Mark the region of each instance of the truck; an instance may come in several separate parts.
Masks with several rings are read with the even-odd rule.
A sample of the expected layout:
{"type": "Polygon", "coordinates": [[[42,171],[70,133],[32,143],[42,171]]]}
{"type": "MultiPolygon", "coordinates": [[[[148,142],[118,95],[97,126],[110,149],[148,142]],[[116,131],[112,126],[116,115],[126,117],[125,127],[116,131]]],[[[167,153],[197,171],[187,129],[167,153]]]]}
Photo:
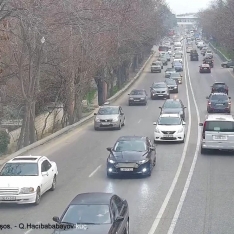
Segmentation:
{"type": "Polygon", "coordinates": [[[190,53],[190,61],[199,61],[199,56],[197,50],[191,50],[190,53]]]}

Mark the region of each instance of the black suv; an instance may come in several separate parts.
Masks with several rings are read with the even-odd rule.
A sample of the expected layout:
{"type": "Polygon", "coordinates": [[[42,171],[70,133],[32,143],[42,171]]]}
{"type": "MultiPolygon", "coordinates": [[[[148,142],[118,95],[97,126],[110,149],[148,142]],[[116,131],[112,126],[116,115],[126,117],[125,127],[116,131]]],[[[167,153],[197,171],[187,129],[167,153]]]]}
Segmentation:
{"type": "Polygon", "coordinates": [[[190,53],[190,61],[198,61],[199,60],[199,56],[197,50],[191,50],[190,53]]]}
{"type": "Polygon", "coordinates": [[[223,82],[215,82],[211,87],[211,93],[226,93],[228,96],[228,86],[223,82]]]}
{"type": "Polygon", "coordinates": [[[208,101],[207,104],[207,112],[210,113],[221,113],[219,112],[226,113],[230,113],[231,111],[231,100],[230,102],[231,97],[228,97],[228,95],[224,93],[211,93],[210,96],[206,97],[208,101]]]}

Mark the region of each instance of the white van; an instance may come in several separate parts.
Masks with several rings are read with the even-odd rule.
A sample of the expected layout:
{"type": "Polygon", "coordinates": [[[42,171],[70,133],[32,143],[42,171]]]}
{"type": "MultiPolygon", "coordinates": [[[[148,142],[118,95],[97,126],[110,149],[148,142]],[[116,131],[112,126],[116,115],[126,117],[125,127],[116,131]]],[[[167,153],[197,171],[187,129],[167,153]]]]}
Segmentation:
{"type": "Polygon", "coordinates": [[[203,126],[201,145],[201,154],[205,154],[208,150],[234,150],[234,119],[232,115],[228,114],[210,114],[212,115],[208,115],[204,123],[199,123],[199,126],[203,126]]]}
{"type": "Polygon", "coordinates": [[[201,49],[205,46],[205,43],[202,41],[201,41],[199,42],[198,42],[197,46],[200,50],[201,49]]]}
{"type": "Polygon", "coordinates": [[[180,42],[175,42],[174,45],[174,47],[182,47],[182,43],[180,42]]]}

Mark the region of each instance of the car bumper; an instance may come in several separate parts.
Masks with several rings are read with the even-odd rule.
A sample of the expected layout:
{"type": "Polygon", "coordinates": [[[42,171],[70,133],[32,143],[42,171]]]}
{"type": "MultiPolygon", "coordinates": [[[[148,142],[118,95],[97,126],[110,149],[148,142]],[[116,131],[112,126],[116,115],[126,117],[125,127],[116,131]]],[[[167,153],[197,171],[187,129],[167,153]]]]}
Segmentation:
{"type": "Polygon", "coordinates": [[[210,73],[211,70],[209,69],[205,69],[207,70],[200,70],[200,73],[210,73]]]}
{"type": "Polygon", "coordinates": [[[34,203],[36,199],[36,191],[35,193],[29,194],[12,195],[7,195],[9,196],[4,195],[0,195],[0,203],[17,204],[25,204],[34,203]],[[10,198],[11,196],[12,200],[2,200],[7,197],[10,198]]]}
{"type": "Polygon", "coordinates": [[[208,108],[210,107],[207,108],[209,112],[218,113],[227,113],[231,112],[231,109],[229,108],[222,109],[216,108],[208,108]]]}
{"type": "Polygon", "coordinates": [[[177,93],[178,91],[178,87],[176,88],[169,88],[170,93],[177,93]]]}
{"type": "Polygon", "coordinates": [[[164,98],[168,97],[169,94],[165,94],[155,93],[151,93],[151,97],[154,98],[164,98]]]}
{"type": "Polygon", "coordinates": [[[110,176],[119,175],[127,176],[130,175],[145,175],[149,174],[151,169],[149,161],[148,163],[142,164],[137,168],[116,168],[114,164],[108,163],[107,164],[107,172],[110,176]]]}
{"type": "Polygon", "coordinates": [[[161,70],[161,68],[151,68],[151,72],[160,72],[161,70]]]}
{"type": "Polygon", "coordinates": [[[148,101],[144,99],[145,100],[129,100],[129,104],[134,104],[135,105],[140,104],[144,104],[148,101]]]}
{"type": "Polygon", "coordinates": [[[120,123],[119,121],[117,122],[107,122],[109,123],[101,122],[94,122],[94,127],[97,128],[110,129],[119,127],[120,123]]]}
{"type": "Polygon", "coordinates": [[[202,141],[201,146],[203,149],[224,150],[234,150],[234,142],[218,141],[220,142],[208,141],[202,141]]]}
{"type": "Polygon", "coordinates": [[[164,134],[160,133],[158,133],[154,132],[154,140],[157,141],[180,141],[184,140],[184,132],[180,133],[176,133],[172,134],[171,135],[170,137],[164,134]]]}

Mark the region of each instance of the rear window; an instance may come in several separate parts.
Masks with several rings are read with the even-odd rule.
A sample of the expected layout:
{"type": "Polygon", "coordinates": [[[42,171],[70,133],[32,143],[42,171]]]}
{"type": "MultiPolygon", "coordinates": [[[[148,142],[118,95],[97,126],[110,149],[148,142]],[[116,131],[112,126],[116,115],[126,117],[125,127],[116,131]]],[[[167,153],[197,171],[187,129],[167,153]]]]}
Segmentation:
{"type": "Polygon", "coordinates": [[[224,101],[228,100],[228,97],[225,95],[212,95],[210,99],[213,101],[217,101],[215,100],[220,101],[224,101]]]}
{"type": "Polygon", "coordinates": [[[208,131],[223,132],[234,132],[234,122],[230,121],[206,121],[204,125],[204,131],[208,131]]]}

